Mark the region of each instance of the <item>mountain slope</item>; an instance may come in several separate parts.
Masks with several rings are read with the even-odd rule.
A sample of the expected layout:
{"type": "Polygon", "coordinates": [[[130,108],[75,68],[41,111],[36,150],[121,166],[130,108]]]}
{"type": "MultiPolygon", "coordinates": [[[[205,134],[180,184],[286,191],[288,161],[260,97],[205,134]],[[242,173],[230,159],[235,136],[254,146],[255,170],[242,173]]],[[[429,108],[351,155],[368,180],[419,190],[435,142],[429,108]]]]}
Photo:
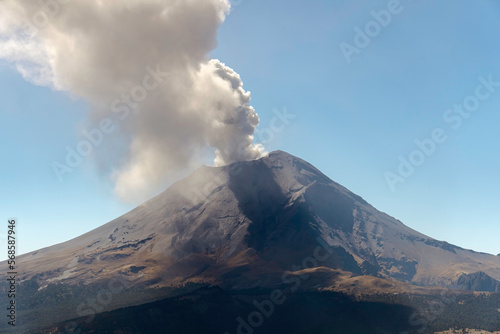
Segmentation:
{"type": "MultiPolygon", "coordinates": [[[[33,278],[42,286],[52,283],[97,283],[117,276],[130,287],[176,286],[191,282],[205,282],[233,288],[244,288],[256,286],[274,286],[282,283],[282,275],[314,253],[319,244],[328,244],[332,256],[318,266],[334,269],[341,269],[359,275],[365,274],[423,285],[449,286],[458,283],[460,278],[482,272],[494,281],[500,280],[500,257],[466,250],[418,233],[397,220],[375,209],[360,197],[331,180],[310,164],[285,152],[277,151],[259,160],[237,163],[224,167],[201,167],[187,178],[178,182],[161,194],[126,214],[78,238],[19,257],[19,267],[23,269],[22,281],[33,278]]],[[[466,288],[476,286],[497,286],[491,282],[487,284],[467,284],[466,288]]]]}

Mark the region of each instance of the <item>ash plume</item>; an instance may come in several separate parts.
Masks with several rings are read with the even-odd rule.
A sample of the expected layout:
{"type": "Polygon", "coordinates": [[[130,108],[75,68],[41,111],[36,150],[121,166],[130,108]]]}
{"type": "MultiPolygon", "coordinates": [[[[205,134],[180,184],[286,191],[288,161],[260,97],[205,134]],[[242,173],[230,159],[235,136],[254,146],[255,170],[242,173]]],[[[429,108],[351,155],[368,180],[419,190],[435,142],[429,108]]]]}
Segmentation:
{"type": "Polygon", "coordinates": [[[88,124],[97,126],[102,119],[109,118],[115,120],[118,137],[95,149],[94,154],[102,170],[108,171],[115,183],[116,193],[125,200],[133,202],[144,200],[173,180],[182,171],[198,163],[202,157],[215,151],[215,165],[223,165],[237,161],[259,158],[264,152],[263,146],[253,144],[255,129],[259,123],[258,116],[250,104],[250,92],[245,91],[240,76],[233,70],[218,60],[209,59],[209,52],[217,46],[217,30],[230,10],[229,2],[225,0],[64,0],[31,1],[3,0],[0,4],[0,58],[10,64],[29,82],[65,92],[76,98],[84,99],[90,107],[88,124]]]}

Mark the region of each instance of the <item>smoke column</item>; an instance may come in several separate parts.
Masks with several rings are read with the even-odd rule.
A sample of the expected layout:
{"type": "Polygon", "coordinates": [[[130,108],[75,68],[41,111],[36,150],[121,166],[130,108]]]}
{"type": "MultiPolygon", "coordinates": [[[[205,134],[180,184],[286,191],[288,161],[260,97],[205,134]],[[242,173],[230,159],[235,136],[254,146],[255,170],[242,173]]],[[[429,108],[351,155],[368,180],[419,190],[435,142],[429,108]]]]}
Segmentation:
{"type": "Polygon", "coordinates": [[[85,100],[90,105],[89,124],[97,126],[99,121],[106,117],[118,120],[119,138],[97,148],[94,155],[103,169],[110,171],[118,195],[129,202],[143,201],[174,178],[179,172],[196,164],[199,157],[215,148],[215,165],[223,165],[237,161],[256,159],[264,153],[262,146],[253,144],[253,134],[259,122],[258,116],[250,104],[250,92],[245,91],[239,75],[220,61],[208,58],[209,52],[216,47],[217,30],[229,12],[230,6],[227,0],[50,0],[34,1],[2,0],[0,4],[0,58],[9,63],[29,82],[61,91],[85,100]]]}

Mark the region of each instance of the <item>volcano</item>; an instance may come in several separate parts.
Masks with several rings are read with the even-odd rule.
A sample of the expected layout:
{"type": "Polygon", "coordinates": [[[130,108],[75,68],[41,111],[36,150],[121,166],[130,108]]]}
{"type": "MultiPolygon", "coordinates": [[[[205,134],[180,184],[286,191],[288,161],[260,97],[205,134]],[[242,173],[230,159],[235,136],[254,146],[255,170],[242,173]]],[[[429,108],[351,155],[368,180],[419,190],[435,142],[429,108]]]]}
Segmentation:
{"type": "Polygon", "coordinates": [[[258,160],[235,163],[224,167],[201,167],[186,178],[172,185],[164,192],[122,216],[77,238],[18,257],[21,285],[36,287],[35,292],[42,294],[51,289],[64,289],[56,295],[72,295],[74,290],[92,286],[105,286],[106,282],[117,280],[129,291],[141,291],[139,295],[122,300],[107,309],[131,306],[158,299],[157,291],[181,289],[191,285],[216,286],[227,291],[267,288],[271,289],[288,284],[311,291],[338,291],[361,294],[414,292],[427,293],[433,289],[449,288],[495,292],[500,291],[500,257],[464,249],[417,232],[396,219],[376,209],[359,196],[330,179],[306,161],[281,151],[275,151],[258,160]]]}
{"type": "MultiPolygon", "coordinates": [[[[82,283],[86,284],[112,277],[120,276],[132,286],[171,286],[197,281],[232,287],[241,287],[272,284],[294,265],[302,263],[305,257],[311,255],[319,244],[329,247],[333,256],[320,266],[326,269],[339,269],[358,275],[366,275],[426,286],[449,286],[466,277],[489,277],[495,282],[500,279],[500,257],[468,250],[431,238],[408,227],[398,220],[377,210],[360,197],[330,179],[309,163],[282,151],[276,151],[259,160],[237,163],[223,167],[201,167],[188,177],[176,183],[159,195],[126,214],[90,232],[61,244],[42,249],[19,257],[19,265],[24,271],[23,280],[35,277],[41,286],[54,282],[70,284],[82,283]]],[[[489,286],[498,289],[496,285],[490,282],[489,286]]]]}

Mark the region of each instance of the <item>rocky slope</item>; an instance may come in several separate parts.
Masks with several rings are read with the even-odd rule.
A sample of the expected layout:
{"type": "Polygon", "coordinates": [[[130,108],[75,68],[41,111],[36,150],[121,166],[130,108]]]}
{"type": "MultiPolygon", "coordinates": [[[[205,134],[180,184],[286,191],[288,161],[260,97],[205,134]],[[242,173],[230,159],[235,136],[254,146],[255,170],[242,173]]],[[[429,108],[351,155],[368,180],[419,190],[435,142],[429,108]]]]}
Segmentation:
{"type": "Polygon", "coordinates": [[[324,271],[340,269],[358,275],[368,275],[426,286],[448,286],[460,283],[469,289],[493,287],[497,289],[500,278],[500,257],[471,251],[428,237],[406,226],[401,222],[377,210],[361,198],[333,181],[307,162],[279,150],[259,160],[237,163],[224,167],[201,167],[190,176],[178,182],[161,194],[126,214],[92,231],[70,241],[39,250],[19,257],[19,268],[23,268],[22,280],[33,278],[42,286],[52,283],[96,283],[116,276],[131,286],[142,287],[175,286],[190,282],[208,282],[231,288],[242,288],[256,286],[274,286],[282,283],[284,273],[299,269],[296,265],[319,266],[324,271]],[[319,263],[304,261],[315,253],[319,244],[333,254],[325,262],[319,263]]]}

